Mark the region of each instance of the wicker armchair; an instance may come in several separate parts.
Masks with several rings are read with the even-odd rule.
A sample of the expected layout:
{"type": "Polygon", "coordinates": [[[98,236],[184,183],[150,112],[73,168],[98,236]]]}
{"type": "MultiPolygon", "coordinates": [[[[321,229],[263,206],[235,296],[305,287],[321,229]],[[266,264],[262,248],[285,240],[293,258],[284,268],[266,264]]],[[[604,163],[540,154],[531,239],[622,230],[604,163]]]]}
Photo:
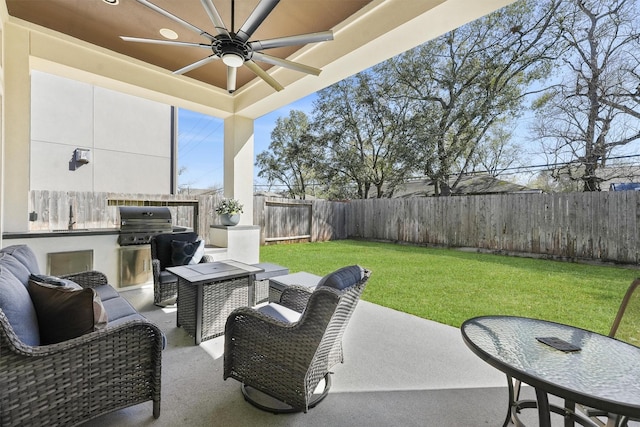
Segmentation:
{"type": "Polygon", "coordinates": [[[343,361],[342,339],[345,329],[371,273],[357,266],[343,268],[324,277],[312,293],[307,287],[290,286],[284,290],[279,304],[270,304],[257,309],[245,307],[237,309],[228,317],[225,330],[224,379],[231,377],[243,383],[242,390],[247,400],[261,409],[277,412],[307,411],[325,397],[330,386],[329,370],[337,363],[343,361]],[[278,406],[265,405],[255,399],[252,390],[261,392],[277,400],[278,406]],[[320,395],[313,392],[324,378],[325,389],[320,395]]]}
{"type": "MultiPolygon", "coordinates": [[[[128,320],[114,326],[52,345],[32,346],[26,345],[18,338],[4,313],[0,311],[0,426],[66,426],[79,424],[111,411],[152,400],[154,418],[160,415],[162,333],[154,324],[143,320],[128,320]]],[[[106,277],[97,271],[64,276],[87,288],[107,283],[106,277]]]]}
{"type": "MultiPolygon", "coordinates": [[[[177,297],[177,277],[165,270],[173,265],[172,260],[172,249],[171,242],[175,240],[189,242],[194,242],[199,238],[196,232],[182,232],[180,233],[175,233],[159,234],[152,237],[150,244],[154,285],[154,304],[161,306],[165,302],[173,298],[177,297]]],[[[211,262],[213,259],[205,254],[199,262],[211,262]]]]}

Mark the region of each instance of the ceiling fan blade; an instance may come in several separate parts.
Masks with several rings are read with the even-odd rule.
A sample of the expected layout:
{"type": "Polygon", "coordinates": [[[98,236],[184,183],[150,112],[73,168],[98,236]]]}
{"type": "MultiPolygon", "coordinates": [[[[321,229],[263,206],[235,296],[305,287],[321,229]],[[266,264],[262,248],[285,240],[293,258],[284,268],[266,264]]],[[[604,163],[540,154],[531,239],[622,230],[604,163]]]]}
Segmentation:
{"type": "Polygon", "coordinates": [[[271,86],[277,91],[281,91],[285,88],[281,85],[274,79],[265,71],[261,68],[254,62],[252,60],[248,60],[243,64],[245,65],[258,76],[271,86]]]}
{"type": "Polygon", "coordinates": [[[211,49],[211,44],[203,44],[187,42],[176,41],[170,40],[163,40],[143,38],[123,36],[119,36],[122,40],[132,42],[137,42],[153,44],[180,46],[198,47],[202,48],[211,49]]]}
{"type": "Polygon", "coordinates": [[[235,92],[236,88],[236,86],[237,68],[235,67],[227,66],[227,90],[230,94],[231,93],[235,92]]]}
{"type": "Polygon", "coordinates": [[[201,0],[201,2],[210,19],[214,25],[219,34],[224,35],[231,38],[230,34],[226,28],[222,19],[220,15],[212,1],[213,0],[201,0]]]}
{"type": "Polygon", "coordinates": [[[325,32],[320,32],[284,37],[275,38],[266,40],[248,42],[249,46],[255,51],[259,51],[268,49],[314,43],[333,40],[333,31],[323,31],[325,32]]]}
{"type": "Polygon", "coordinates": [[[146,0],[135,0],[139,3],[155,11],[172,20],[201,35],[213,41],[215,40],[214,36],[199,28],[178,17],[154,4],[146,0]]]}
{"type": "Polygon", "coordinates": [[[287,68],[297,71],[303,72],[308,74],[312,74],[317,76],[320,74],[321,70],[317,68],[298,63],[257,52],[253,52],[252,59],[261,62],[269,63],[270,64],[287,68]]]}
{"type": "Polygon", "coordinates": [[[173,72],[173,74],[183,74],[188,72],[194,69],[204,65],[208,63],[219,59],[219,57],[215,55],[211,55],[207,57],[193,63],[173,72]]]}
{"type": "Polygon", "coordinates": [[[243,42],[247,42],[258,27],[281,0],[261,0],[236,34],[236,38],[240,39],[243,42]]]}

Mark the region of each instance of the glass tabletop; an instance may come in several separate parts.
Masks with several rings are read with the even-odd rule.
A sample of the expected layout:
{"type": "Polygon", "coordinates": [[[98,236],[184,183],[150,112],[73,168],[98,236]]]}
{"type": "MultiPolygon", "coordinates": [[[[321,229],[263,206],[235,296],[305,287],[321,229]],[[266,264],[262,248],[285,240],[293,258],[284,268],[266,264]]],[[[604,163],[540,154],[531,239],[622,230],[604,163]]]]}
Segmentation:
{"type": "Polygon", "coordinates": [[[508,374],[532,386],[540,388],[551,394],[579,403],[635,418],[640,416],[640,348],[600,334],[569,326],[541,320],[506,316],[486,316],[467,320],[461,328],[465,342],[474,352],[488,363],[508,374]],[[555,337],[579,347],[580,351],[564,352],[538,341],[537,337],[555,337]]]}

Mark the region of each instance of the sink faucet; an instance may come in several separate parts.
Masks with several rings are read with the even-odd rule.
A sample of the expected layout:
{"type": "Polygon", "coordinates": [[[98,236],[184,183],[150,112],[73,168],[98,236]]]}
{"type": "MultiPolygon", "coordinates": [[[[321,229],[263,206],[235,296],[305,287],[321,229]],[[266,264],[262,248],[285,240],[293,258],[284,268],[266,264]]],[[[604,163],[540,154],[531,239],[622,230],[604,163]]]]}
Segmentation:
{"type": "Polygon", "coordinates": [[[70,206],[69,213],[69,217],[68,230],[73,230],[75,222],[74,220],[73,222],[73,208],[71,204],[70,206]]]}

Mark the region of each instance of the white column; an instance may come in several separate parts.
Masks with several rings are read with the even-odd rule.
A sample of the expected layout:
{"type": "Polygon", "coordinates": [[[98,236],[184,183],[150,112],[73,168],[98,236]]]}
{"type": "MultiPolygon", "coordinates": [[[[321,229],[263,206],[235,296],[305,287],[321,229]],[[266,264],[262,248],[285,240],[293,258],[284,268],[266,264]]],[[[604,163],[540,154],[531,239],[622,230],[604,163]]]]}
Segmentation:
{"type": "Polygon", "coordinates": [[[253,183],[254,167],[253,163],[254,145],[254,120],[248,118],[234,115],[224,120],[224,197],[237,199],[242,203],[244,212],[241,216],[240,225],[253,225],[253,183]]]}
{"type": "Polygon", "coordinates": [[[0,215],[1,221],[0,232],[21,232],[28,231],[28,206],[30,183],[30,146],[31,96],[29,58],[29,32],[12,24],[5,22],[2,36],[3,42],[3,58],[4,68],[2,122],[3,135],[2,139],[0,191],[1,209],[0,215]]]}

